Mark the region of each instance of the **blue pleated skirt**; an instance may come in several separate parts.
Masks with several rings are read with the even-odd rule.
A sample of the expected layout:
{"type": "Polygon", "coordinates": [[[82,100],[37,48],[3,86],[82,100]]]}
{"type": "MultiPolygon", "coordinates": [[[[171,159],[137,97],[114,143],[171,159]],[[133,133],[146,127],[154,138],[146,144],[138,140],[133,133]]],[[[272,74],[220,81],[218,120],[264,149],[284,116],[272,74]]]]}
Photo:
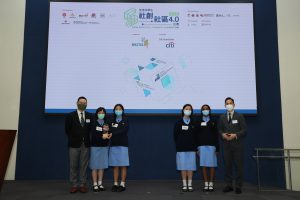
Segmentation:
{"type": "Polygon", "coordinates": [[[198,150],[200,153],[200,166],[205,167],[217,167],[216,146],[200,146],[199,145],[198,150]]]}
{"type": "Polygon", "coordinates": [[[114,147],[110,147],[109,152],[109,166],[129,166],[129,160],[128,147],[118,146],[112,146],[114,147]]]}
{"type": "Polygon", "coordinates": [[[196,152],[177,152],[176,157],[177,170],[184,170],[195,171],[196,169],[196,152]]]}
{"type": "Polygon", "coordinates": [[[108,147],[91,147],[90,150],[90,161],[89,163],[90,169],[94,170],[97,169],[104,169],[108,168],[108,147]]]}

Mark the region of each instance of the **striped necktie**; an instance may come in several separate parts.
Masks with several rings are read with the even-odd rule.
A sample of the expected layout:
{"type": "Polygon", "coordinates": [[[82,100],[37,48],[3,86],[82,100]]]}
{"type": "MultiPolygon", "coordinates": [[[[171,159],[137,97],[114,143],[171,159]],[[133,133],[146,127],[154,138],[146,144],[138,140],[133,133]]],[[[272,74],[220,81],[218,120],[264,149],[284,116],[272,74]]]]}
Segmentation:
{"type": "Polygon", "coordinates": [[[81,126],[84,127],[84,122],[83,113],[81,111],[81,115],[80,122],[81,126]]]}
{"type": "Polygon", "coordinates": [[[232,121],[232,117],[230,112],[228,112],[228,122],[230,125],[232,121]]]}

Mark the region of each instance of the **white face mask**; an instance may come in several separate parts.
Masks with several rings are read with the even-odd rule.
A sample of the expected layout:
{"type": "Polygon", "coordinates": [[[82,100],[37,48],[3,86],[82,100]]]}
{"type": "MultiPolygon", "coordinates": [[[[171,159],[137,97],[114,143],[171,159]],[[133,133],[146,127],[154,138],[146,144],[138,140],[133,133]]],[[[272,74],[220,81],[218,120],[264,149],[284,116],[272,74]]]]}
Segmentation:
{"type": "Polygon", "coordinates": [[[231,112],[234,108],[233,104],[227,104],[226,107],[227,111],[231,112]]]}
{"type": "Polygon", "coordinates": [[[191,110],[184,110],[184,115],[189,116],[191,115],[191,110]]]}

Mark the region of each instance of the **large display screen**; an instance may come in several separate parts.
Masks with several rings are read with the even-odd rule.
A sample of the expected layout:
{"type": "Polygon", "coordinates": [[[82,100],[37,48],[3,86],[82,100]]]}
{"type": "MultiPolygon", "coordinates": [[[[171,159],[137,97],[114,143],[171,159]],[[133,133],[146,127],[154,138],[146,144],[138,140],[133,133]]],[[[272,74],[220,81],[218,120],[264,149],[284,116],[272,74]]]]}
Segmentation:
{"type": "Polygon", "coordinates": [[[65,113],[75,109],[78,96],[85,96],[88,100],[88,109],[92,111],[101,106],[105,107],[110,113],[115,104],[120,103],[124,105],[126,113],[141,114],[175,114],[180,112],[184,104],[191,103],[198,113],[202,104],[209,104],[215,114],[224,112],[224,99],[229,96],[235,99],[236,109],[243,113],[250,114],[257,114],[253,10],[253,3],[136,3],[114,2],[50,2],[47,71],[45,113],[65,113]]]}

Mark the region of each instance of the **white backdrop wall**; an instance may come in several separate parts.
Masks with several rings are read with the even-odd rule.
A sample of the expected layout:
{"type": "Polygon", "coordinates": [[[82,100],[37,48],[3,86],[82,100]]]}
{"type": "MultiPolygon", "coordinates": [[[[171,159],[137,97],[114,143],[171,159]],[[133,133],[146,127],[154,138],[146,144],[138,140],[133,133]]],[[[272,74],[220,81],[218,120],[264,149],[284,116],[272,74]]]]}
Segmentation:
{"type": "MultiPolygon", "coordinates": [[[[0,76],[0,98],[1,112],[4,113],[0,115],[0,129],[11,129],[18,130],[19,108],[21,79],[23,47],[24,24],[25,18],[25,0],[0,0],[0,67],[1,71],[0,76]]],[[[17,137],[16,137],[5,178],[7,180],[12,180],[15,178],[15,174],[17,137]]]]}
{"type": "MultiPolygon", "coordinates": [[[[285,148],[300,149],[300,131],[298,127],[298,119],[300,112],[300,81],[299,77],[300,73],[300,25],[299,21],[300,17],[300,0],[277,0],[277,10],[278,32],[279,56],[280,74],[281,92],[282,110],[283,132],[284,146],[285,148]]],[[[296,160],[292,160],[291,164],[292,170],[292,181],[293,189],[300,191],[300,159],[296,160]]],[[[292,152],[292,155],[300,156],[300,152],[292,152]]]]}

